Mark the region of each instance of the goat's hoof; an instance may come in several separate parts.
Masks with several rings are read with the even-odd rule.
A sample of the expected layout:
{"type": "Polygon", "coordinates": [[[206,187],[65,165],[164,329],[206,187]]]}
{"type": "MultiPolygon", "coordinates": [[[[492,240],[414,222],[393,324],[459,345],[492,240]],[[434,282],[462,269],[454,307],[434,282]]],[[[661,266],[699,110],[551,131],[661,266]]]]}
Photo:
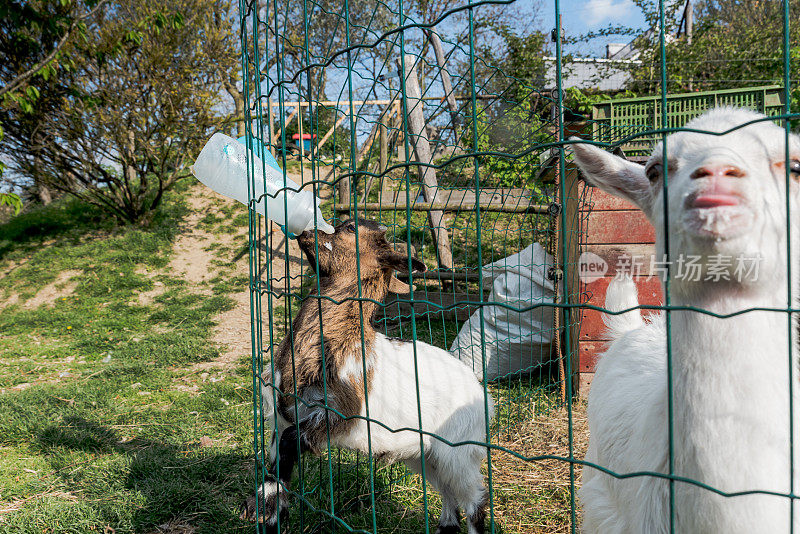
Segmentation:
{"type": "Polygon", "coordinates": [[[240,508],[240,519],[253,522],[257,521],[262,524],[265,530],[258,530],[270,534],[279,534],[278,525],[286,525],[288,521],[288,508],[285,503],[286,495],[285,491],[280,492],[265,496],[260,492],[247,498],[240,508]],[[278,521],[278,514],[279,509],[280,521],[278,521]]]}
{"type": "Polygon", "coordinates": [[[456,524],[454,525],[439,525],[437,529],[435,534],[461,534],[461,529],[460,525],[456,524]]]}
{"type": "Polygon", "coordinates": [[[251,495],[240,507],[240,519],[246,521],[250,521],[252,522],[258,520],[263,523],[266,507],[266,503],[263,498],[261,498],[255,495],[251,495]],[[256,502],[259,500],[260,498],[260,502],[256,502]]]}

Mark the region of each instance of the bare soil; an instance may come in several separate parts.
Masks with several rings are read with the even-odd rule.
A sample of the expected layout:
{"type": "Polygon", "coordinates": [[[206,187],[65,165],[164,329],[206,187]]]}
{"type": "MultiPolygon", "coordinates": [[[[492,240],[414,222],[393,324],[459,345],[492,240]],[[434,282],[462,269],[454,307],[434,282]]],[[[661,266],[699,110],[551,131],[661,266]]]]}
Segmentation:
{"type": "MultiPolygon", "coordinates": [[[[233,202],[198,184],[192,192],[190,203],[191,212],[184,222],[185,230],[175,243],[169,268],[194,286],[200,286],[218,274],[221,268],[213,263],[214,258],[222,259],[225,264],[232,264],[234,269],[230,276],[249,275],[249,256],[217,258],[218,251],[210,252],[206,248],[216,241],[226,245],[237,245],[248,240],[247,228],[243,227],[235,234],[214,235],[199,228],[198,222],[211,210],[216,202],[233,202]]],[[[246,289],[229,295],[235,302],[234,308],[219,315],[211,338],[220,346],[220,357],[208,362],[197,363],[189,371],[200,373],[225,370],[233,366],[244,357],[251,353],[250,304],[250,291],[246,289]]],[[[264,241],[260,242],[259,251],[262,258],[272,257],[270,280],[284,290],[287,271],[286,239],[277,228],[270,225],[273,234],[265,239],[271,243],[272,255],[268,254],[264,241]]],[[[294,240],[288,240],[288,264],[290,289],[296,289],[300,282],[299,272],[301,251],[294,240]]],[[[289,175],[291,179],[300,182],[300,177],[289,175]]],[[[150,299],[151,295],[143,294],[140,299],[150,299]]],[[[238,247],[226,247],[221,250],[234,249],[238,247]]]]}
{"type": "MultiPolygon", "coordinates": [[[[59,273],[54,281],[40,289],[35,296],[29,299],[23,304],[23,308],[28,309],[33,309],[44,305],[52,307],[57,299],[70,297],[78,283],[77,277],[81,275],[83,271],[75,270],[67,270],[59,273]]],[[[6,305],[11,304],[11,302],[7,302],[6,305]]]]}

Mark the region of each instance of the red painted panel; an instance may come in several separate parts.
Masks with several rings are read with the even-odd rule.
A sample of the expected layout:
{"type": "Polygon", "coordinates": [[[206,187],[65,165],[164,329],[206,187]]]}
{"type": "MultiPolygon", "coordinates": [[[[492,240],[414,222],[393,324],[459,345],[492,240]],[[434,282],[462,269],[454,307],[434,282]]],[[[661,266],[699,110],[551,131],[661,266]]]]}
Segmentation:
{"type": "Polygon", "coordinates": [[[585,244],[641,243],[653,243],[655,239],[655,233],[653,228],[642,212],[638,211],[600,211],[588,213],[585,244]]]}
{"type": "MultiPolygon", "coordinates": [[[[580,337],[580,341],[591,340],[603,340],[607,338],[601,312],[590,309],[583,309],[582,314],[580,337]]],[[[659,305],[663,303],[661,283],[657,277],[638,277],[636,280],[639,291],[639,303],[645,305],[659,305]]],[[[605,277],[585,286],[584,292],[588,294],[589,300],[585,303],[602,307],[605,302],[605,294],[611,278],[605,277]]],[[[651,311],[644,311],[645,315],[651,313],[651,311]]]]}
{"type": "Polygon", "coordinates": [[[606,328],[602,318],[602,314],[595,310],[583,310],[580,333],[580,341],[586,341],[607,340],[608,338],[605,332],[606,328]]]}
{"type": "MultiPolygon", "coordinates": [[[[661,280],[656,276],[642,276],[638,277],[634,277],[638,290],[638,295],[640,304],[651,305],[660,305],[663,301],[663,297],[661,284],[661,280]]],[[[581,291],[586,294],[588,299],[585,303],[600,306],[604,305],[607,287],[613,278],[609,276],[598,279],[590,283],[582,284],[581,291]]]]}
{"type": "Polygon", "coordinates": [[[589,187],[584,182],[579,183],[579,198],[585,202],[581,204],[581,211],[586,211],[590,210],[595,211],[620,210],[638,210],[639,208],[632,204],[624,200],[609,194],[596,187],[589,187]]]}
{"type": "Polygon", "coordinates": [[[581,373],[590,372],[594,372],[600,355],[604,352],[607,346],[607,343],[603,341],[581,341],[579,344],[579,364],[578,371],[581,373]]]}

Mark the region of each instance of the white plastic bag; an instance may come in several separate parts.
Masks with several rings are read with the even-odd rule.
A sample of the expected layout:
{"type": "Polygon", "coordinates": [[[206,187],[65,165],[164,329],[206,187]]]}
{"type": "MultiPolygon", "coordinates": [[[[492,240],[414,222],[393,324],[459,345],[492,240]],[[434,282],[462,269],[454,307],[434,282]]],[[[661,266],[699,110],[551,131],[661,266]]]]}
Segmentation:
{"type": "Polygon", "coordinates": [[[454,356],[472,368],[479,379],[483,379],[483,357],[486,362],[485,371],[487,380],[493,380],[511,375],[528,372],[550,358],[550,350],[554,335],[552,307],[548,306],[522,311],[515,311],[543,303],[553,303],[555,294],[553,282],[547,277],[548,270],[553,266],[552,257],[536,242],[518,253],[487,265],[483,267],[484,284],[492,280],[492,288],[488,301],[502,303],[509,307],[493,305],[483,307],[483,344],[481,340],[481,323],[480,310],[476,311],[461,328],[450,349],[454,356]]]}

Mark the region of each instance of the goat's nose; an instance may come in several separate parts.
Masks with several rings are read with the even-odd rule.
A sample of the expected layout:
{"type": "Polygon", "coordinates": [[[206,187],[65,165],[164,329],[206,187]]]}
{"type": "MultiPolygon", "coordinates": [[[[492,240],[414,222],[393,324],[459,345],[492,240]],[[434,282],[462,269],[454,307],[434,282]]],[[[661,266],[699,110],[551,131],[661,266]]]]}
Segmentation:
{"type": "Polygon", "coordinates": [[[724,177],[731,178],[742,178],[746,176],[746,173],[740,168],[733,165],[717,164],[703,165],[690,174],[690,179],[707,178],[720,178],[724,177]]]}

